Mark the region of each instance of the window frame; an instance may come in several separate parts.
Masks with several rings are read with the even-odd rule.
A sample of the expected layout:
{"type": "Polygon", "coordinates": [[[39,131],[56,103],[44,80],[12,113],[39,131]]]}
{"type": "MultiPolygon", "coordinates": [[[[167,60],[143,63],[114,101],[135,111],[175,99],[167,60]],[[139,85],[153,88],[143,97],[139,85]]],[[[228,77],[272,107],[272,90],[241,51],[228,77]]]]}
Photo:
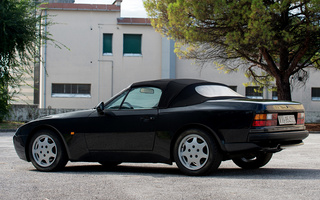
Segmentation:
{"type": "Polygon", "coordinates": [[[111,33],[103,33],[103,37],[102,48],[102,54],[105,55],[113,55],[113,34],[111,33]],[[109,44],[110,46],[110,52],[106,50],[109,49],[107,46],[105,49],[105,37],[107,37],[108,36],[112,37],[110,39],[112,40],[108,43],[111,43],[109,44]]]}
{"type": "Polygon", "coordinates": [[[234,85],[228,85],[229,88],[236,92],[237,92],[238,86],[234,85]]]}
{"type": "Polygon", "coordinates": [[[245,90],[245,96],[250,99],[263,99],[263,91],[262,93],[256,92],[255,93],[254,89],[257,89],[258,91],[259,87],[260,86],[247,86],[245,90]],[[253,92],[249,91],[249,94],[251,93],[254,94],[261,94],[259,95],[250,95],[250,96],[246,93],[248,93],[247,89],[248,89],[251,88],[253,89],[253,92]]]}
{"type": "Polygon", "coordinates": [[[320,101],[320,94],[320,87],[312,87],[311,90],[311,100],[314,101],[320,101]],[[315,95],[313,94],[317,93],[317,95],[319,95],[319,96],[313,96],[315,95]],[[318,91],[315,91],[316,90],[318,91]]]}
{"type": "Polygon", "coordinates": [[[123,34],[123,55],[125,56],[138,57],[142,56],[142,34],[123,34]],[[140,46],[136,49],[138,49],[138,51],[132,51],[132,45],[128,44],[128,42],[130,43],[134,42],[133,41],[134,40],[127,37],[133,37],[135,36],[139,36],[139,40],[136,45],[140,46]],[[129,46],[131,51],[128,50],[129,46]],[[132,41],[128,41],[129,40],[130,40],[132,41]]]}
{"type": "Polygon", "coordinates": [[[65,83],[67,84],[61,83],[52,83],[51,86],[51,97],[56,98],[91,98],[91,84],[79,83],[81,84],[71,83],[65,83]],[[84,93],[79,93],[79,90],[81,90],[80,86],[84,86],[89,87],[88,92],[84,93]],[[58,92],[54,90],[59,90],[59,88],[54,88],[55,86],[59,86],[63,86],[63,92],[58,92]],[[77,89],[75,90],[77,91],[73,92],[75,88],[77,89]]]}
{"type": "Polygon", "coordinates": [[[276,88],[273,88],[272,91],[272,100],[278,100],[278,94],[276,88]]]}

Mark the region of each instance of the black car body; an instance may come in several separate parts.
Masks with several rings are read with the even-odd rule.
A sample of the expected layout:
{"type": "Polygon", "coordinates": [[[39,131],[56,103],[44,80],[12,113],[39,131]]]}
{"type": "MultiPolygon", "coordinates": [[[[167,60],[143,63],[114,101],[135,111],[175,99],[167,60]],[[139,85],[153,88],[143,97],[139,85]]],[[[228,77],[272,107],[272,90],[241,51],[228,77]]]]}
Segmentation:
{"type": "Polygon", "coordinates": [[[69,161],[80,161],[99,162],[104,165],[111,166],[124,162],[157,162],[170,164],[176,162],[180,170],[189,175],[201,175],[209,173],[218,168],[221,161],[231,159],[239,166],[243,168],[258,168],[263,166],[270,160],[273,153],[281,151],[285,146],[302,144],[302,140],[308,136],[304,123],[304,107],[300,103],[292,102],[248,99],[231,90],[226,85],[199,80],[187,79],[177,79],[175,80],[158,80],[135,83],[105,103],[101,103],[94,109],[49,116],[32,121],[18,129],[13,139],[16,151],[21,159],[32,162],[37,169],[43,171],[51,171],[60,169],[69,161]]]}

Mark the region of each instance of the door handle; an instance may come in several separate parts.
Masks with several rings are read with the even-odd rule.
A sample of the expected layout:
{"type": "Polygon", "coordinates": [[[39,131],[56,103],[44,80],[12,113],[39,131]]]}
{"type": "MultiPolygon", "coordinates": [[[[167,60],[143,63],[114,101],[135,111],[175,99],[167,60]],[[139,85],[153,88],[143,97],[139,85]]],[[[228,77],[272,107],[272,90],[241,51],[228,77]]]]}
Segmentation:
{"type": "Polygon", "coordinates": [[[151,116],[144,116],[140,118],[141,120],[141,121],[145,122],[154,121],[155,119],[155,117],[151,116]]]}

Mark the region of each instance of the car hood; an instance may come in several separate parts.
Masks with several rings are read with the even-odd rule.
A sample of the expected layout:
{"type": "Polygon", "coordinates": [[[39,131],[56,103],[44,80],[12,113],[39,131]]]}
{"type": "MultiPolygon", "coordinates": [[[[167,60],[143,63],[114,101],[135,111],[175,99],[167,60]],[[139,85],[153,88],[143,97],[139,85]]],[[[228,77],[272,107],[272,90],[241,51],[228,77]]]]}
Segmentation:
{"type": "Polygon", "coordinates": [[[32,121],[38,121],[50,119],[61,119],[76,118],[87,117],[92,113],[97,111],[94,109],[90,109],[88,110],[84,110],[76,111],[65,113],[51,115],[39,118],[35,120],[32,121]]]}

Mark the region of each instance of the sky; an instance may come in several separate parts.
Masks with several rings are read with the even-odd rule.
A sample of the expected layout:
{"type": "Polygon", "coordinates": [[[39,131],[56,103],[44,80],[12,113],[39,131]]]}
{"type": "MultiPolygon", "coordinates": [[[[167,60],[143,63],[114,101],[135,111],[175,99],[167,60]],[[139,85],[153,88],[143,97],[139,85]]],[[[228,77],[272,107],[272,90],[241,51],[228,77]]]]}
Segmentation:
{"type": "MultiPolygon", "coordinates": [[[[123,0],[121,6],[121,17],[127,17],[146,18],[147,16],[147,15],[143,5],[143,0],[123,0]]],[[[115,1],[113,0],[75,0],[75,3],[94,4],[111,4],[115,1]]]]}

